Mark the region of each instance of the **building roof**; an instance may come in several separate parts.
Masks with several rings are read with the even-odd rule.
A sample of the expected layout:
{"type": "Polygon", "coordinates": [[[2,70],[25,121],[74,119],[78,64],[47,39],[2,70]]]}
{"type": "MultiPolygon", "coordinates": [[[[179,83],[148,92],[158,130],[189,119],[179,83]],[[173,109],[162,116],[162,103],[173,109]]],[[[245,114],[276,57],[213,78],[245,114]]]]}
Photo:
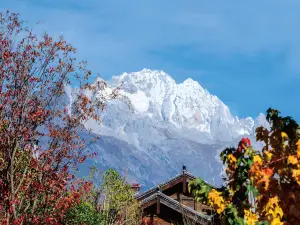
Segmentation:
{"type": "MultiPolygon", "coordinates": [[[[197,177],[186,171],[185,171],[181,173],[167,181],[159,184],[157,186],[150,189],[149,190],[142,193],[136,195],[137,200],[142,198],[158,191],[161,189],[163,189],[171,183],[177,180],[182,178],[185,175],[188,179],[192,180],[197,179],[197,177]]],[[[218,190],[221,187],[218,187],[208,183],[209,182],[204,181],[205,183],[213,188],[218,190]]]]}
{"type": "MultiPolygon", "coordinates": [[[[169,208],[182,214],[194,220],[199,224],[206,225],[219,224],[217,219],[216,221],[216,215],[207,215],[201,212],[197,212],[194,208],[186,206],[179,201],[169,196],[166,191],[170,189],[183,182],[184,188],[187,183],[191,180],[197,179],[197,177],[186,171],[186,167],[184,166],[181,174],[179,174],[171,179],[160,184],[155,187],[150,189],[144,193],[138,194],[134,197],[141,203],[142,208],[145,209],[156,204],[156,207],[161,203],[169,208]]],[[[208,185],[213,188],[219,190],[220,188],[203,181],[208,185]]],[[[184,193],[187,189],[183,189],[184,193]]]]}
{"type": "Polygon", "coordinates": [[[141,203],[144,204],[145,204],[152,201],[155,205],[156,203],[156,199],[159,198],[161,203],[167,206],[180,213],[184,213],[186,215],[195,219],[195,215],[197,217],[197,221],[201,222],[201,224],[211,224],[212,221],[214,217],[214,215],[206,215],[196,211],[191,208],[181,204],[177,201],[159,191],[157,191],[157,192],[142,200],[141,203]]]}

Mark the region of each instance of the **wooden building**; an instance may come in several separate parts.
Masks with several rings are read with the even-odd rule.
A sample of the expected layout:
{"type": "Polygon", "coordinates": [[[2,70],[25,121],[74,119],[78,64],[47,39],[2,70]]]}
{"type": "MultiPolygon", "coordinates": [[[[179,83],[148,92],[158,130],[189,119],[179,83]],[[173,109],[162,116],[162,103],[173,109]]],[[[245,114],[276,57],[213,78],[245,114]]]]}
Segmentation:
{"type": "MultiPolygon", "coordinates": [[[[140,201],[143,212],[143,224],[168,225],[215,225],[220,224],[216,214],[213,209],[194,200],[194,199],[188,191],[188,183],[192,180],[196,179],[196,177],[189,173],[184,166],[181,174],[166,182],[158,185],[158,186],[136,196],[136,200],[140,201]]],[[[218,188],[213,186],[211,185],[214,188],[218,188]]]]}

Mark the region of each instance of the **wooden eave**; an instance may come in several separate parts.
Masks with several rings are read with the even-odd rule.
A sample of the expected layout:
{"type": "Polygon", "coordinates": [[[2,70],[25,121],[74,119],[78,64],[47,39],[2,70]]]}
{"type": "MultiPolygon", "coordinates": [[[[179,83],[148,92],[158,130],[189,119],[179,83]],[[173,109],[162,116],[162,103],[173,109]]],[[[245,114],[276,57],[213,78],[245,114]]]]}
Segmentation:
{"type": "Polygon", "coordinates": [[[162,204],[180,213],[185,215],[192,219],[197,219],[197,222],[204,225],[208,225],[211,224],[213,217],[212,215],[206,215],[198,212],[186,206],[181,204],[177,201],[173,199],[159,191],[154,194],[142,200],[141,205],[143,209],[144,209],[156,204],[158,209],[159,208],[158,204],[162,204]]]}

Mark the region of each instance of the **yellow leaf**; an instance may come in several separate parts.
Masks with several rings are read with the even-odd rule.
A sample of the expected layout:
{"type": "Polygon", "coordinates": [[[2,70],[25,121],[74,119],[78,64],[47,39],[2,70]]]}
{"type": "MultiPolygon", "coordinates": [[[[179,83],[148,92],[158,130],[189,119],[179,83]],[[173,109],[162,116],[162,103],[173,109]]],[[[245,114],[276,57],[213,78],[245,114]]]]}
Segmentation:
{"type": "Polygon", "coordinates": [[[220,192],[219,192],[214,189],[213,190],[209,192],[208,197],[208,201],[209,205],[213,207],[216,211],[217,209],[218,214],[220,214],[224,211],[225,207],[224,201],[223,197],[222,197],[220,192]]]}
{"type": "Polygon", "coordinates": [[[217,209],[217,213],[220,214],[224,211],[225,207],[226,206],[222,205],[217,209]]]}
{"type": "Polygon", "coordinates": [[[274,197],[269,199],[270,203],[272,204],[276,204],[276,206],[279,202],[278,196],[276,196],[274,197]]]}
{"type": "Polygon", "coordinates": [[[235,163],[237,161],[235,157],[231,154],[230,153],[227,157],[228,161],[231,163],[235,163]]]}
{"type": "Polygon", "coordinates": [[[299,148],[300,145],[300,140],[299,138],[296,144],[299,148]]]}
{"type": "Polygon", "coordinates": [[[281,219],[283,217],[283,213],[282,209],[278,206],[276,207],[275,207],[273,216],[274,218],[278,216],[278,214],[281,219]]]}
{"type": "Polygon", "coordinates": [[[267,160],[268,161],[270,161],[273,155],[270,151],[265,151],[264,153],[267,160]]]}
{"type": "Polygon", "coordinates": [[[257,215],[253,213],[248,210],[244,210],[245,218],[245,222],[246,220],[247,225],[255,225],[255,224],[258,220],[258,219],[257,215]]]}
{"type": "Polygon", "coordinates": [[[264,211],[268,214],[273,214],[274,212],[273,208],[274,210],[275,208],[280,206],[278,206],[279,200],[277,196],[276,196],[272,198],[269,198],[269,200],[265,207],[264,211]]]}
{"type": "Polygon", "coordinates": [[[279,218],[276,218],[272,220],[271,225],[282,225],[285,223],[281,222],[279,218]]]}
{"type": "Polygon", "coordinates": [[[259,155],[255,155],[253,159],[254,164],[255,163],[259,163],[257,164],[262,165],[262,160],[260,156],[259,155]]]}
{"type": "Polygon", "coordinates": [[[300,156],[300,139],[299,139],[296,144],[297,148],[297,155],[300,156]]]}
{"type": "Polygon", "coordinates": [[[288,135],[284,132],[282,132],[281,135],[282,139],[284,139],[284,140],[288,139],[288,135]]]}
{"type": "Polygon", "coordinates": [[[290,164],[294,165],[298,163],[298,161],[297,157],[293,156],[288,156],[288,164],[290,164]]]}
{"type": "Polygon", "coordinates": [[[299,170],[294,169],[293,171],[292,169],[292,176],[299,185],[300,185],[300,170],[298,169],[299,170]]]}

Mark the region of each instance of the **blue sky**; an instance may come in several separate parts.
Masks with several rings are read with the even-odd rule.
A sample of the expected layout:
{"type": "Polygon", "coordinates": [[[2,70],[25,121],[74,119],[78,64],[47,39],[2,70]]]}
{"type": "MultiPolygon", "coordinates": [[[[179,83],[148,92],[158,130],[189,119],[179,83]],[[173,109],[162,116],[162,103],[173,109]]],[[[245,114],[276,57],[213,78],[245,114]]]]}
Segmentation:
{"type": "Polygon", "coordinates": [[[300,121],[300,18],[300,1],[278,0],[253,1],[175,0],[111,0],[107,1],[99,0],[1,0],[0,9],[10,9],[21,14],[21,18],[34,26],[37,32],[46,31],[52,35],[57,36],[63,34],[65,38],[77,48],[79,59],[88,61],[90,67],[94,73],[98,72],[106,79],[124,72],[136,71],[146,68],[163,70],[171,75],[178,83],[190,77],[197,81],[205,88],[217,96],[228,105],[234,114],[242,117],[251,116],[256,117],[259,112],[264,112],[269,106],[281,110],[284,115],[290,115],[300,121]],[[33,24],[38,21],[43,22],[37,26],[33,24]]]}

